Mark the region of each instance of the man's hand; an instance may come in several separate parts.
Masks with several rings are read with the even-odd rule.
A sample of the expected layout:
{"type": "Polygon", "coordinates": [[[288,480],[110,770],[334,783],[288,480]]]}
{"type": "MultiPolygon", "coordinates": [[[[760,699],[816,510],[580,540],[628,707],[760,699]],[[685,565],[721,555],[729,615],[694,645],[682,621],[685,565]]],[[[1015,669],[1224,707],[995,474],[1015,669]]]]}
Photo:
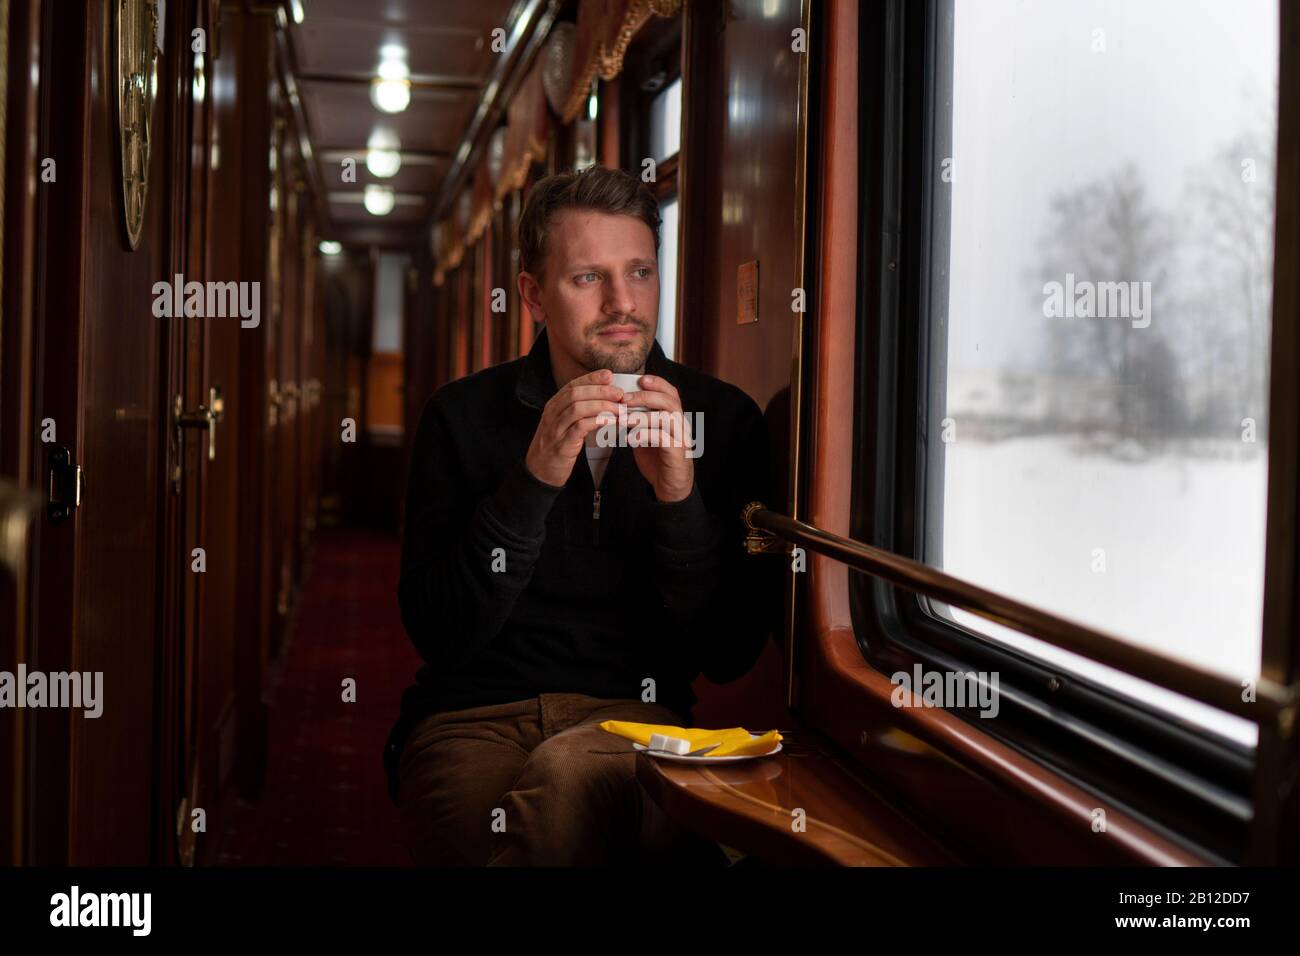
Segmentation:
{"type": "Polygon", "coordinates": [[[689,423],[682,409],[679,395],[675,387],[661,377],[645,375],[639,381],[641,390],[627,393],[623,400],[628,407],[644,406],[650,411],[628,413],[628,443],[634,447],[634,456],[640,471],[653,488],[657,499],[662,502],[675,502],[688,498],[694,483],[693,460],[687,456],[690,433],[689,423]],[[669,414],[659,416],[660,426],[654,427],[656,411],[669,414]]]}
{"type": "Polygon", "coordinates": [[[587,435],[607,421],[606,415],[616,419],[623,390],[611,384],[613,373],[605,368],[574,379],[562,387],[546,404],[526,455],[525,464],[529,472],[541,482],[558,487],[565,485],[584,446],[587,435]]]}

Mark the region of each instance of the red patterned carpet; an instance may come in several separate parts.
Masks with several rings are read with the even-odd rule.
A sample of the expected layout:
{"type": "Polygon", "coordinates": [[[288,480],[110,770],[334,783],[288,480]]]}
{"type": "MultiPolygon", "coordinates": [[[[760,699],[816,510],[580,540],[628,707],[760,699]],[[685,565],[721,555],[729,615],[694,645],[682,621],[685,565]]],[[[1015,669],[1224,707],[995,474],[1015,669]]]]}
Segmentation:
{"type": "Polygon", "coordinates": [[[401,691],[410,683],[420,663],[402,628],[396,597],[400,544],[395,536],[372,532],[324,528],[318,535],[296,608],[282,666],[270,702],[269,758],[264,792],[256,805],[238,801],[213,862],[219,865],[379,866],[412,864],[400,842],[397,810],[388,797],[381,759],[385,739],[397,715],[401,691]],[[342,701],[342,681],[350,677],[356,680],[356,703],[342,701]]]}

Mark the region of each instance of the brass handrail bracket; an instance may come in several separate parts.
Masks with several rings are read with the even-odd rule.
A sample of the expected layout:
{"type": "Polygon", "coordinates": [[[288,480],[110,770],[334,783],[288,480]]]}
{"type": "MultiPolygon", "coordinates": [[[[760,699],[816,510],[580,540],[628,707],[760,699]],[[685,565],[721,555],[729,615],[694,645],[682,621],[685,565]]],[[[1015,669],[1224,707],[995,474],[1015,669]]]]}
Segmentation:
{"type": "Polygon", "coordinates": [[[742,515],[746,530],[744,545],[746,553],[751,554],[774,553],[789,553],[792,547],[790,543],[767,530],[755,527],[751,521],[751,515],[766,508],[761,502],[751,502],[745,506],[742,515]]]}

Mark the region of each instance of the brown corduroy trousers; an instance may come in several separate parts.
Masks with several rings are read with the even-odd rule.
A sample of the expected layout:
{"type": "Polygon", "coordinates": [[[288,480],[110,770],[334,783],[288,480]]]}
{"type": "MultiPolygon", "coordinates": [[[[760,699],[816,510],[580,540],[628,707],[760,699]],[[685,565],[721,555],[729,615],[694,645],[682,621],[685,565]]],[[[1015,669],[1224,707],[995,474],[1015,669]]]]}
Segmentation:
{"type": "Polygon", "coordinates": [[[685,718],[663,705],[627,699],[605,699],[563,692],[514,702],[434,714],[413,726],[400,757],[398,802],[406,842],[418,863],[449,866],[531,866],[685,864],[725,864],[725,858],[716,844],[696,837],[668,819],[635,779],[636,753],[630,741],[600,729],[600,721],[615,720],[683,726],[685,718]]]}

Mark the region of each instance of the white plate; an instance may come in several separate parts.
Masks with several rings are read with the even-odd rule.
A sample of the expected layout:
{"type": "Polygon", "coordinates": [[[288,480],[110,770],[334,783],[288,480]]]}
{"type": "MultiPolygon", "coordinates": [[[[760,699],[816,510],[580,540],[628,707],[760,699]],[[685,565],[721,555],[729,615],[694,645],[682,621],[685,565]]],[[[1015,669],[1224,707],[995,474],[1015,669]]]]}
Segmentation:
{"type": "MultiPolygon", "coordinates": [[[[761,754],[748,754],[712,757],[706,754],[701,756],[693,756],[670,754],[657,751],[649,754],[650,757],[678,762],[708,764],[718,764],[748,760],[773,755],[782,750],[782,743],[778,741],[776,747],[771,751],[761,754]]],[[[643,751],[648,749],[646,746],[634,741],[633,745],[636,750],[643,751]]],[[[751,739],[756,739],[763,735],[751,734],[751,739]]]]}

